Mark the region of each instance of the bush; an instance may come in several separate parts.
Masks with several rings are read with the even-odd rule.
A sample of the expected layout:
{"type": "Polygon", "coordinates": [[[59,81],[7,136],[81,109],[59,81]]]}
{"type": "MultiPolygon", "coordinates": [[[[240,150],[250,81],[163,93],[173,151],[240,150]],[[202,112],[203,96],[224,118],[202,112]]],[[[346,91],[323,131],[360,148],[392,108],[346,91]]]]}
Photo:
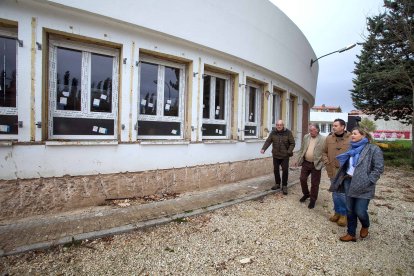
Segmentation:
{"type": "Polygon", "coordinates": [[[414,162],[411,158],[411,141],[403,140],[398,140],[396,141],[387,141],[379,143],[375,143],[383,150],[385,165],[388,166],[399,167],[403,167],[409,169],[414,169],[414,162]]]}

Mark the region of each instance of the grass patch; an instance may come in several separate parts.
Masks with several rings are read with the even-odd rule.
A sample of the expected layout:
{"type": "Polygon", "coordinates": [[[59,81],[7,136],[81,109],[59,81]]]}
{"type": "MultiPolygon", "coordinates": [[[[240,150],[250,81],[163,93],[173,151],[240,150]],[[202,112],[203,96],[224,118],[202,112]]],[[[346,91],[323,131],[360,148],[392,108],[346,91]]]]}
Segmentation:
{"type": "Polygon", "coordinates": [[[385,166],[399,167],[404,168],[410,170],[414,170],[414,161],[410,159],[411,153],[411,141],[407,140],[398,140],[396,141],[386,141],[377,143],[383,151],[384,157],[385,166]]]}

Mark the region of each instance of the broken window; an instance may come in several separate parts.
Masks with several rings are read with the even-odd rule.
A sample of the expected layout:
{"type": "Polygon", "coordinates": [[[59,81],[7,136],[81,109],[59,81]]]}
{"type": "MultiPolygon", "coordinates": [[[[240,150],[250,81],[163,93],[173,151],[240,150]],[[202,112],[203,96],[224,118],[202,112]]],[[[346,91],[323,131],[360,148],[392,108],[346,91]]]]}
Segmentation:
{"type": "Polygon", "coordinates": [[[245,121],[245,125],[244,134],[246,138],[257,138],[259,130],[260,124],[260,100],[261,90],[260,86],[256,85],[252,83],[248,83],[246,87],[245,121]]]}
{"type": "Polygon", "coordinates": [[[230,117],[228,112],[230,105],[229,84],[230,76],[209,72],[205,72],[203,80],[204,81],[203,88],[203,120],[202,131],[203,139],[227,139],[229,136],[229,127],[230,117]]]}
{"type": "Polygon", "coordinates": [[[50,139],[116,139],[117,135],[118,77],[118,67],[119,51],[115,49],[84,43],[68,41],[53,37],[50,41],[49,58],[49,127],[48,131],[50,139]]]}
{"type": "Polygon", "coordinates": [[[17,98],[16,81],[17,69],[16,65],[17,61],[17,27],[1,27],[0,30],[0,139],[10,139],[17,138],[18,130],[17,98]]]}
{"type": "Polygon", "coordinates": [[[139,76],[139,88],[138,111],[138,139],[183,139],[184,108],[184,82],[185,66],[180,64],[150,57],[144,56],[140,59],[139,76]]]}

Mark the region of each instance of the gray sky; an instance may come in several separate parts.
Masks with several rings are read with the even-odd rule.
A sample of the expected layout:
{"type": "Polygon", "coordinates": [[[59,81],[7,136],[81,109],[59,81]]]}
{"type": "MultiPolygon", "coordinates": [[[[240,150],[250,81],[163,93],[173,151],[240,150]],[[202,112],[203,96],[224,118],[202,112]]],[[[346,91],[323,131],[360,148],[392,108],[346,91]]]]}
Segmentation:
{"type": "MultiPolygon", "coordinates": [[[[382,11],[383,0],[269,0],[273,3],[280,9],[299,27],[307,38],[318,57],[337,50],[354,43],[363,41],[362,37],[367,34],[366,27],[366,17],[370,17],[378,14],[382,11]]],[[[337,53],[330,55],[318,60],[319,66],[319,72],[316,99],[316,105],[341,106],[344,113],[354,109],[349,90],[353,88],[352,80],[355,76],[352,72],[354,68],[354,62],[357,61],[356,55],[360,54],[361,46],[357,46],[343,53],[337,53]]]]}

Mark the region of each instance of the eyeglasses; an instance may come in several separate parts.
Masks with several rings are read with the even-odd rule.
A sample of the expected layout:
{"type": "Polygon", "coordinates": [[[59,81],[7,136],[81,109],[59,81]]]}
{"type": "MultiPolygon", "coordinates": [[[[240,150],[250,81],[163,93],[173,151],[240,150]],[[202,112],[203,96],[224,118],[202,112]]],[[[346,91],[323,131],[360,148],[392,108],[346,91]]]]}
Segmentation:
{"type": "Polygon", "coordinates": [[[276,124],[276,126],[283,126],[283,124],[276,124]]]}

